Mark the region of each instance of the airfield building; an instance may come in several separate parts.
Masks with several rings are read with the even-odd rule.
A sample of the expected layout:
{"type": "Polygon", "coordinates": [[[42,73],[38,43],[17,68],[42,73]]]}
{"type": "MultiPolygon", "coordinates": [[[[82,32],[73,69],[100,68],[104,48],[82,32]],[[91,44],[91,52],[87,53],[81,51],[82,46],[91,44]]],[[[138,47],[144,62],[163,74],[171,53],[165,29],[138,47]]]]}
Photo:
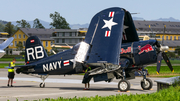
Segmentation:
{"type": "Polygon", "coordinates": [[[19,42],[21,42],[23,46],[23,49],[25,49],[25,43],[28,37],[36,35],[37,36],[38,36],[42,43],[45,49],[50,52],[52,48],[51,49],[51,45],[54,41],[54,39],[49,38],[51,37],[53,32],[59,30],[57,29],[45,29],[29,28],[20,28],[11,36],[14,37],[13,44],[14,45],[9,46],[9,49],[11,49],[15,51],[17,49],[16,46],[19,42]]]}
{"type": "Polygon", "coordinates": [[[157,40],[164,45],[166,45],[170,47],[169,51],[175,51],[175,48],[178,46],[180,46],[180,22],[173,22],[157,21],[139,21],[135,20],[134,22],[137,32],[139,35],[140,36],[144,36],[146,35],[151,37],[149,38],[154,38],[154,40],[156,36],[157,39],[160,38],[160,40],[157,40]],[[162,42],[163,39],[163,44],[162,42]]]}
{"type": "Polygon", "coordinates": [[[29,28],[20,28],[11,36],[14,37],[13,44],[14,45],[9,46],[9,50],[10,49],[14,51],[17,51],[16,45],[20,42],[22,43],[23,47],[24,50],[25,48],[25,43],[28,37],[36,35],[41,41],[45,49],[47,49],[47,51],[51,52],[52,48],[51,46],[52,44],[66,46],[67,43],[68,45],[72,46],[78,43],[84,39],[85,37],[86,30],[82,29],[77,29],[79,30],[75,29],[45,29],[29,28]]]}
{"type": "MultiPolygon", "coordinates": [[[[84,40],[86,35],[87,29],[82,28],[78,29],[45,29],[27,28],[20,28],[11,36],[14,37],[13,44],[14,45],[9,46],[9,49],[16,50],[16,45],[20,42],[22,42],[23,46],[25,46],[25,43],[28,37],[31,36],[35,35],[39,37],[42,42],[43,45],[50,53],[52,49],[51,45],[53,44],[63,46],[68,46],[66,45],[72,46],[84,40]]],[[[159,40],[158,41],[162,42],[162,38],[164,40],[163,43],[163,44],[168,46],[170,47],[169,51],[174,51],[177,46],[180,46],[180,22],[174,22],[156,21],[141,21],[135,20],[134,22],[137,32],[138,33],[140,37],[145,35],[150,36],[150,40],[151,39],[155,37],[159,40]],[[166,26],[165,28],[165,32],[164,30],[164,26],[166,26]]],[[[2,37],[8,36],[3,33],[0,34],[1,36],[4,35],[6,35],[2,37]]],[[[59,49],[59,51],[65,50],[63,49],[59,49]]]]}
{"type": "MultiPolygon", "coordinates": [[[[85,38],[85,37],[87,30],[86,28],[82,28],[78,29],[63,29],[53,32],[52,37],[50,38],[54,39],[54,43],[55,45],[66,46],[73,46],[78,43],[84,40],[85,38]]],[[[57,50],[61,51],[66,50],[62,48],[57,50]]]]}

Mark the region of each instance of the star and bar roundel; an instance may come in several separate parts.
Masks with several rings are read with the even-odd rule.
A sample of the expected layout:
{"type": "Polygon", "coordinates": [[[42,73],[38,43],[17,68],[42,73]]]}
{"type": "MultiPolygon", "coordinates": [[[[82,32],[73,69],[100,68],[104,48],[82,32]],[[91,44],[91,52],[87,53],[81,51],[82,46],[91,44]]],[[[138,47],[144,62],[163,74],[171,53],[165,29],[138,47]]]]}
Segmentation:
{"type": "Polygon", "coordinates": [[[110,37],[111,35],[111,30],[112,26],[119,24],[115,22],[113,22],[114,15],[115,13],[116,12],[113,11],[109,12],[109,16],[107,16],[112,18],[108,21],[109,20],[104,20],[103,18],[103,20],[105,24],[102,28],[102,29],[108,27],[110,29],[106,31],[105,32],[105,37],[110,37]]]}

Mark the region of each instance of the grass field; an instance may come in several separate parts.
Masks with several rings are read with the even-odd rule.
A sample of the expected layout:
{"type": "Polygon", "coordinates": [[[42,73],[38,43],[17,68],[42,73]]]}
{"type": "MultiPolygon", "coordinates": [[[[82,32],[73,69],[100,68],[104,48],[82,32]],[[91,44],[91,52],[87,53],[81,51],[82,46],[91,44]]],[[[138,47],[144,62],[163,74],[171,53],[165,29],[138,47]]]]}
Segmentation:
{"type": "Polygon", "coordinates": [[[46,98],[47,99],[32,100],[35,101],[179,101],[180,99],[180,86],[171,87],[173,86],[170,87],[170,88],[162,90],[161,91],[149,94],[129,94],[131,95],[123,94],[122,95],[118,94],[115,96],[116,95],[104,96],[106,97],[98,96],[98,95],[94,97],[82,97],[76,98],[78,97],[70,98],[66,98],[60,97],[56,99],[46,98]]]}
{"type": "MultiPolygon", "coordinates": [[[[0,58],[0,61],[12,61],[14,59],[12,58],[0,58]]],[[[25,61],[25,59],[16,59],[16,61],[25,61]]]]}
{"type": "MultiPolygon", "coordinates": [[[[161,66],[160,69],[160,74],[163,73],[169,74],[167,73],[171,74],[172,73],[168,66],[161,66]]],[[[147,66],[146,69],[148,69],[149,74],[156,74],[156,68],[157,70],[156,66],[147,66]]],[[[180,66],[173,66],[174,70],[174,73],[180,73],[180,66]]]]}
{"type": "Polygon", "coordinates": [[[156,66],[149,66],[145,68],[149,70],[148,71],[150,75],[150,77],[169,77],[180,76],[180,66],[173,66],[174,70],[174,73],[172,73],[168,66],[161,66],[159,76],[156,72],[156,66]]]}

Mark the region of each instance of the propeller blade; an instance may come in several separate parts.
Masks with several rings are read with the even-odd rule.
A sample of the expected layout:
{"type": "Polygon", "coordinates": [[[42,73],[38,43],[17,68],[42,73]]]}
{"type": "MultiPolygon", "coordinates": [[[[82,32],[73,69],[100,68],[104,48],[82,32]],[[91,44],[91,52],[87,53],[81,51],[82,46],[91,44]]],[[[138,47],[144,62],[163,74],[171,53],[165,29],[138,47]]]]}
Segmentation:
{"type": "Polygon", "coordinates": [[[159,74],[161,64],[162,56],[162,52],[160,52],[157,57],[157,74],[159,74]]]}
{"type": "Polygon", "coordinates": [[[162,55],[166,63],[172,72],[174,72],[174,70],[169,60],[169,59],[165,53],[163,51],[162,55]]]}

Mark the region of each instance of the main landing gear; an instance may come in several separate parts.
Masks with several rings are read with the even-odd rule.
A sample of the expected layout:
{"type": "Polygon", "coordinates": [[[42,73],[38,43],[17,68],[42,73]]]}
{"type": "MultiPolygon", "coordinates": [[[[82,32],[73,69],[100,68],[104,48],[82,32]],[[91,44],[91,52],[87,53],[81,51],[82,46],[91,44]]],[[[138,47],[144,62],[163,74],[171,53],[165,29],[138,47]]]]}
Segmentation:
{"type": "Polygon", "coordinates": [[[118,89],[121,91],[125,92],[129,90],[130,88],[130,82],[127,80],[123,80],[119,81],[118,85],[118,89]]]}
{"type": "Polygon", "coordinates": [[[150,90],[152,88],[153,84],[151,79],[147,78],[142,80],[141,81],[141,86],[143,90],[150,90]]]}
{"type": "MultiPolygon", "coordinates": [[[[143,81],[142,79],[140,83],[143,90],[150,90],[152,88],[153,84],[152,80],[148,78],[146,78],[147,73],[145,69],[142,68],[142,71],[138,73],[140,73],[143,77],[143,81]]],[[[123,92],[125,92],[129,90],[130,88],[130,83],[127,79],[126,81],[126,77],[124,69],[122,70],[123,72],[123,76],[122,74],[123,78],[123,79],[119,81],[118,85],[118,89],[123,92]]]]}
{"type": "Polygon", "coordinates": [[[41,82],[39,86],[42,88],[46,87],[45,86],[45,83],[43,82],[42,84],[41,82]]]}
{"type": "Polygon", "coordinates": [[[138,72],[143,76],[143,80],[141,80],[141,83],[140,83],[143,90],[150,90],[152,88],[153,84],[152,80],[148,78],[146,78],[147,73],[147,69],[146,71],[143,67],[141,72],[138,72]]]}
{"type": "Polygon", "coordinates": [[[41,82],[39,86],[42,88],[46,87],[45,86],[45,81],[44,83],[45,79],[50,75],[42,75],[40,76],[41,80],[43,80],[42,84],[41,82]]]}

